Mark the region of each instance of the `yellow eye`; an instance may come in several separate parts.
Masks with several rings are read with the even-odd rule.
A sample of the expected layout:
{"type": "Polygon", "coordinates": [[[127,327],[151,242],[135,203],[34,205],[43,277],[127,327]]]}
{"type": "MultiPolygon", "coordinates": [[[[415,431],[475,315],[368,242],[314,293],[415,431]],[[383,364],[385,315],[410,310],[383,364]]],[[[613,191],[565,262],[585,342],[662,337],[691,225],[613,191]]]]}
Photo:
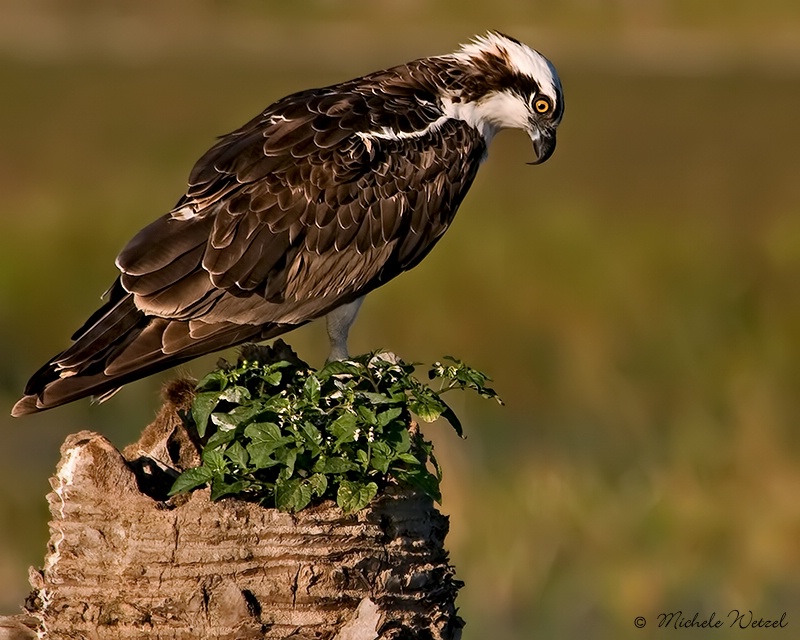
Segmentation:
{"type": "Polygon", "coordinates": [[[550,109],[550,103],[547,99],[539,98],[534,101],[534,108],[537,113],[542,114],[547,113],[550,109]]]}

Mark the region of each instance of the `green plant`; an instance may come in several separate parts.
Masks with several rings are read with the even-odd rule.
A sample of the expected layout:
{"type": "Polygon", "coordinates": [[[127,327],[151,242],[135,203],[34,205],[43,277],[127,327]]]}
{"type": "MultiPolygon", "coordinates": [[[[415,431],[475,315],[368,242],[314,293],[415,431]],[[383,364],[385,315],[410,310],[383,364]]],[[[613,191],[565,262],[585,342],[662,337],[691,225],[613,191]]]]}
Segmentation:
{"type": "Polygon", "coordinates": [[[449,356],[446,364],[437,362],[429,370],[430,379],[439,383],[437,390],[413,377],[416,366],[399,361],[387,354],[373,353],[347,360],[331,362],[316,371],[294,357],[267,363],[244,358],[235,366],[224,363],[200,381],[190,411],[183,417],[190,428],[195,428],[203,444],[201,466],[183,471],[169,492],[173,495],[210,484],[212,500],[233,495],[287,511],[299,511],[316,499],[333,498],[341,508],[350,513],[366,506],[384,484],[392,481],[415,487],[440,502],[441,470],[433,454],[431,443],[423,438],[412,421],[412,414],[427,423],[443,416],[461,436],[461,422],[440,395],[455,389],[472,389],[484,397],[499,399],[493,389],[486,386],[487,376],[449,356]]]}

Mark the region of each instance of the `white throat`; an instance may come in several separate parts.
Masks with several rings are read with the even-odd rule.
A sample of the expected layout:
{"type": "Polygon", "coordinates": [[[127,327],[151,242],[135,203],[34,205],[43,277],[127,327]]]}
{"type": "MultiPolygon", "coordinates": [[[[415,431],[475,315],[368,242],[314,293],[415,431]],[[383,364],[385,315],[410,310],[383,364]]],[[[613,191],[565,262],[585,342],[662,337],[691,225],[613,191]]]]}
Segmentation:
{"type": "Polygon", "coordinates": [[[508,92],[503,91],[491,93],[473,102],[457,102],[448,97],[442,99],[443,110],[449,117],[461,120],[472,126],[480,132],[488,144],[499,130],[510,128],[518,128],[526,131],[530,129],[529,120],[529,110],[526,103],[519,97],[508,92]]]}

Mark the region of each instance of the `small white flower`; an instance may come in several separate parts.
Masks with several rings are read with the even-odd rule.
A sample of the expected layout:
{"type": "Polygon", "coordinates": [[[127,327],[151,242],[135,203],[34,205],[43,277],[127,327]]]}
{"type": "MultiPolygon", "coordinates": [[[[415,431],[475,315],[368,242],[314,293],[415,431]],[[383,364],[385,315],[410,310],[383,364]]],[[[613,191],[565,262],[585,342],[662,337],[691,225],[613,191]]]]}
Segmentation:
{"type": "Polygon", "coordinates": [[[353,437],[354,441],[357,441],[360,435],[360,429],[356,429],[353,434],[353,437]]]}

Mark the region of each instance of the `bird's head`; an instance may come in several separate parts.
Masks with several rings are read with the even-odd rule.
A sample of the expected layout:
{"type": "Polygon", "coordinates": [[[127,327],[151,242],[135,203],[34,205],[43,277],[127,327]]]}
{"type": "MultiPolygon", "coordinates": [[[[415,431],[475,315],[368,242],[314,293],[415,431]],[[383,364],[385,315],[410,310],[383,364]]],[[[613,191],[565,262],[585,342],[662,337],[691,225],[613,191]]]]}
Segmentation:
{"type": "Polygon", "coordinates": [[[448,93],[444,99],[445,105],[451,115],[468,122],[480,130],[488,142],[500,128],[518,128],[527,132],[531,139],[536,159],[530,164],[539,164],[551,157],[556,145],[556,130],[562,118],[564,105],[561,83],[553,64],[538,52],[513,38],[496,32],[491,32],[476,38],[448,58],[454,63],[456,72],[448,84],[448,93]]]}

